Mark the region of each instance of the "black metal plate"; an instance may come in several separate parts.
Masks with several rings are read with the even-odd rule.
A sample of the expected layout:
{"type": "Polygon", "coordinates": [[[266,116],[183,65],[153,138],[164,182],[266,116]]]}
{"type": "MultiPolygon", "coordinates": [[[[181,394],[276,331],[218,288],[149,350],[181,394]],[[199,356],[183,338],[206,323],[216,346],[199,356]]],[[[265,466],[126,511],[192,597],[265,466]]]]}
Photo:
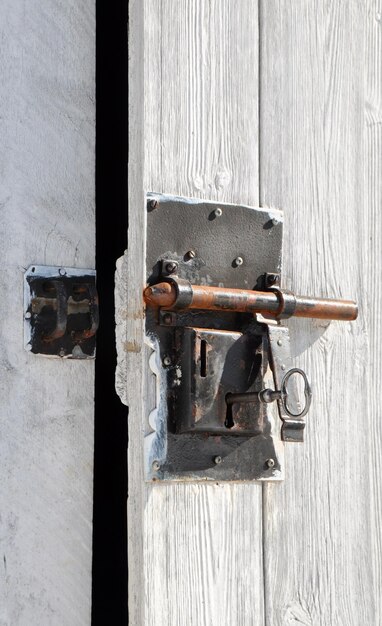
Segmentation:
{"type": "Polygon", "coordinates": [[[160,270],[158,260],[163,259],[172,259],[179,262],[179,275],[188,278],[192,283],[249,289],[260,288],[263,275],[267,272],[279,273],[281,269],[282,231],[282,215],[280,211],[256,209],[252,207],[214,203],[205,201],[157,195],[149,196],[157,201],[156,209],[152,209],[149,200],[147,222],[147,266],[149,274],[148,279],[150,283],[157,280],[160,270]],[[187,253],[191,250],[196,253],[196,258],[188,259],[187,253]],[[242,265],[237,266],[235,261],[239,256],[243,261],[242,265]],[[221,216],[215,217],[216,209],[221,209],[221,216]]]}
{"type": "Polygon", "coordinates": [[[96,338],[95,334],[98,324],[98,299],[96,291],[96,270],[33,265],[26,272],[24,276],[24,338],[26,350],[43,356],[76,359],[86,359],[95,357],[96,338]]]}
{"type": "MultiPolygon", "coordinates": [[[[278,480],[282,478],[279,439],[279,424],[274,424],[272,409],[260,410],[258,423],[262,426],[242,436],[239,431],[225,434],[222,430],[215,434],[209,424],[205,433],[180,432],[179,423],[185,422],[180,415],[182,403],[184,412],[188,412],[186,396],[179,402],[170,390],[171,385],[178,384],[180,389],[184,365],[184,355],[180,361],[174,348],[176,326],[228,330],[265,336],[264,327],[256,323],[251,315],[194,311],[172,313],[168,324],[163,323],[163,313],[148,309],[146,320],[147,335],[155,351],[151,364],[153,370],[159,379],[157,406],[148,420],[146,443],[146,466],[148,478],[171,480],[278,480]]],[[[153,284],[160,278],[163,260],[172,260],[178,264],[177,275],[193,283],[250,289],[262,289],[264,273],[279,273],[281,269],[282,235],[282,213],[276,210],[271,211],[249,207],[149,194],[147,206],[147,282],[153,284]],[[243,262],[237,263],[238,256],[243,262]]],[[[265,353],[261,372],[265,371],[268,357],[265,353]]]]}
{"type": "Polygon", "coordinates": [[[236,393],[257,392],[261,390],[263,377],[268,360],[263,358],[263,343],[265,339],[261,333],[251,332],[246,333],[185,327],[175,329],[175,340],[179,347],[174,354],[178,357],[177,364],[182,373],[181,385],[177,384],[178,378],[169,381],[169,397],[171,393],[174,401],[169,403],[169,411],[173,411],[173,416],[168,415],[177,433],[207,433],[211,435],[250,436],[262,434],[266,409],[263,403],[236,403],[227,406],[226,400],[227,394],[236,393]]]}

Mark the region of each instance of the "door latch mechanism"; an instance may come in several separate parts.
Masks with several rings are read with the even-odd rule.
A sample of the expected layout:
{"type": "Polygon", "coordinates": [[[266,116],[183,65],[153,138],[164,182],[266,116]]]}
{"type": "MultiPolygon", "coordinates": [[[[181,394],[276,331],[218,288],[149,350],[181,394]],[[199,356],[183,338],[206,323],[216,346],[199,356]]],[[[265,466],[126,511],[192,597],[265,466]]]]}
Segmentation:
{"type": "Polygon", "coordinates": [[[147,470],[149,477],[159,479],[281,480],[282,476],[282,441],[302,442],[306,415],[311,403],[312,393],[306,372],[291,365],[288,328],[283,322],[291,316],[350,321],[357,318],[356,302],[300,296],[281,288],[282,212],[161,196],[155,196],[148,204],[147,286],[144,291],[147,335],[156,354],[156,373],[164,382],[158,397],[148,451],[147,470]],[[276,412],[281,420],[278,427],[276,412]]]}

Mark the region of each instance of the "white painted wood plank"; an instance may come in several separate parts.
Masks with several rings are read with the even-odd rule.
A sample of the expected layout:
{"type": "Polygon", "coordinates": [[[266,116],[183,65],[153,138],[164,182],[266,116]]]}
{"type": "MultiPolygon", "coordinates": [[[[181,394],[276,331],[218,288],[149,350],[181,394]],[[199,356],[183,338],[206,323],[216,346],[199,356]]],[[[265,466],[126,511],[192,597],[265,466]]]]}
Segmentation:
{"type": "MultiPolygon", "coordinates": [[[[367,229],[365,234],[366,250],[366,276],[373,276],[376,285],[381,285],[382,272],[381,263],[382,218],[381,213],[382,195],[382,0],[370,0],[367,4],[366,55],[365,129],[366,133],[366,177],[365,202],[367,229]]],[[[369,353],[369,370],[367,383],[369,444],[370,454],[369,474],[371,489],[369,505],[367,513],[371,520],[371,557],[375,614],[375,624],[382,623],[382,600],[380,591],[382,587],[382,517],[381,450],[382,439],[381,418],[382,409],[378,389],[382,378],[381,355],[381,310],[382,305],[380,289],[370,286],[364,294],[366,298],[365,309],[368,313],[369,353]]]]}
{"type": "MultiPolygon", "coordinates": [[[[369,188],[373,190],[374,212],[380,201],[380,179],[375,181],[380,155],[376,126],[370,129],[369,154],[364,150],[365,124],[365,50],[366,20],[375,31],[375,14],[366,14],[366,3],[358,2],[287,0],[261,0],[260,202],[265,206],[276,206],[285,210],[284,271],[296,293],[356,298],[360,304],[360,316],[356,323],[331,323],[327,329],[322,324],[291,322],[296,363],[308,371],[314,386],[314,400],[307,420],[306,443],[302,446],[286,446],[286,483],[264,486],[264,502],[266,623],[272,626],[300,623],[313,626],[379,624],[380,587],[373,585],[373,577],[380,574],[380,533],[375,530],[380,519],[380,504],[376,494],[381,488],[379,451],[380,446],[378,377],[374,377],[374,387],[370,386],[369,340],[373,344],[374,363],[380,361],[380,344],[375,344],[381,319],[376,307],[379,297],[374,267],[379,265],[381,229],[369,223],[371,205],[367,204],[364,181],[365,163],[369,169],[369,188]],[[375,335],[369,334],[372,323],[375,335]]],[[[370,58],[372,82],[381,65],[370,58]]]]}
{"type": "Polygon", "coordinates": [[[261,487],[256,484],[237,485],[221,484],[208,485],[188,484],[151,485],[143,483],[143,426],[153,398],[151,377],[145,378],[149,356],[143,343],[142,294],[145,272],[140,260],[144,258],[145,192],[152,191],[258,205],[258,49],[256,5],[248,0],[241,2],[239,12],[235,1],[156,0],[145,2],[144,7],[137,1],[130,2],[130,83],[129,244],[128,261],[134,272],[124,277],[128,285],[128,310],[118,312],[127,318],[127,334],[122,344],[128,355],[129,457],[129,606],[131,623],[170,626],[185,624],[189,626],[263,624],[262,538],[261,525],[261,487]]]}
{"type": "Polygon", "coordinates": [[[146,151],[145,186],[150,190],[163,193],[256,205],[258,200],[258,41],[257,8],[254,2],[245,0],[240,3],[240,11],[234,0],[177,0],[156,0],[146,2],[146,74],[145,116],[146,130],[145,143],[146,151]]]}
{"type": "Polygon", "coordinates": [[[0,98],[0,235],[2,258],[0,273],[1,294],[0,303],[0,447],[1,469],[0,494],[0,556],[2,572],[0,578],[0,624],[20,626],[43,625],[77,626],[90,624],[91,582],[93,432],[93,362],[46,360],[26,352],[23,347],[23,272],[32,263],[94,268],[94,73],[95,33],[93,0],[53,0],[18,2],[2,0],[0,20],[0,59],[1,75],[0,98]]]}

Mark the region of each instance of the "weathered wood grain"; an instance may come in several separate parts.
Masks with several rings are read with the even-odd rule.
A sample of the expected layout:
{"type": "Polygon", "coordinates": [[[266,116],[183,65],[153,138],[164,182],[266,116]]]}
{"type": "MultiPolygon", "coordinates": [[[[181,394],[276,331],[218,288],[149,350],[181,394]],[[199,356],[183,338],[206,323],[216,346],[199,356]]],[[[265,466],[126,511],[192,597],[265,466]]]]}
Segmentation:
{"type": "Polygon", "coordinates": [[[0,98],[0,229],[1,255],[0,282],[0,448],[1,470],[0,493],[0,624],[20,626],[43,625],[77,626],[90,624],[91,582],[93,432],[93,362],[44,359],[26,352],[23,346],[23,272],[32,263],[94,268],[94,53],[95,33],[93,0],[53,0],[18,2],[2,0],[0,19],[0,59],[1,75],[0,98]]]}
{"type": "Polygon", "coordinates": [[[382,603],[380,590],[382,586],[382,509],[381,456],[382,432],[381,423],[382,409],[380,400],[379,387],[382,377],[381,354],[381,318],[382,302],[380,289],[382,274],[381,262],[382,254],[382,218],[381,213],[382,195],[382,0],[368,0],[367,5],[366,54],[365,60],[366,78],[365,94],[366,176],[365,203],[367,226],[364,234],[366,252],[365,256],[366,276],[374,279],[365,288],[364,294],[369,340],[369,370],[365,386],[368,398],[367,414],[368,418],[367,424],[369,436],[370,455],[369,474],[371,489],[367,513],[371,521],[371,566],[373,577],[373,592],[375,600],[375,613],[374,624],[382,623],[382,603]]]}
{"type": "Polygon", "coordinates": [[[143,263],[145,244],[145,192],[152,191],[258,205],[258,19],[256,5],[248,0],[241,1],[239,12],[233,0],[152,0],[144,3],[130,2],[130,117],[129,210],[130,219],[128,262],[135,271],[124,278],[128,283],[127,335],[124,345],[128,353],[129,455],[129,603],[131,624],[206,626],[212,624],[263,625],[262,539],[261,524],[261,487],[256,484],[239,485],[217,484],[211,485],[189,484],[150,485],[143,482],[143,426],[153,398],[151,375],[144,377],[148,367],[148,348],[143,343],[142,292],[145,276],[143,263]]]}
{"type": "Polygon", "coordinates": [[[308,371],[314,386],[314,400],[308,418],[305,446],[286,446],[286,483],[264,486],[264,546],[266,623],[272,626],[300,623],[314,626],[380,624],[380,456],[381,434],[379,424],[380,335],[379,292],[381,221],[376,216],[381,201],[380,86],[380,53],[373,47],[380,44],[380,23],[376,24],[376,7],[366,12],[366,2],[261,0],[260,23],[261,52],[260,145],[260,204],[278,207],[285,211],[284,271],[296,292],[328,296],[355,297],[361,306],[357,323],[331,323],[328,328],[298,321],[291,324],[297,364],[308,371]],[[365,45],[368,24],[369,37],[366,59],[369,67],[368,123],[365,127],[365,45]],[[377,367],[371,379],[370,368],[377,367]],[[365,168],[369,175],[365,187],[365,168]]]}

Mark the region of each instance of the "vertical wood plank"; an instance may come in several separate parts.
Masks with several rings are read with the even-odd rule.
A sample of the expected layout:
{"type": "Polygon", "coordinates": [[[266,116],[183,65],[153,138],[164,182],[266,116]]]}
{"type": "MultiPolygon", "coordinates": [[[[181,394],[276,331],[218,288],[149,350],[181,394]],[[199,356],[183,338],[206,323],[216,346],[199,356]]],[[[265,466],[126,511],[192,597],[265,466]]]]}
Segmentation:
{"type": "Polygon", "coordinates": [[[256,3],[246,0],[240,4],[240,9],[230,0],[191,0],[147,2],[146,29],[145,117],[146,125],[146,151],[145,186],[152,191],[241,203],[258,204],[258,20],[256,3]]]}
{"type": "MultiPolygon", "coordinates": [[[[123,278],[128,284],[127,333],[124,343],[128,370],[127,381],[129,412],[129,599],[131,624],[206,626],[212,624],[263,625],[263,607],[261,486],[257,484],[184,484],[150,485],[143,482],[143,426],[147,412],[152,409],[150,381],[143,376],[148,367],[148,350],[143,342],[144,324],[141,301],[145,270],[141,263],[145,248],[145,191],[153,191],[258,205],[258,20],[256,4],[245,0],[238,5],[232,0],[156,0],[130,3],[130,164],[129,213],[130,217],[128,263],[135,270],[123,278]]],[[[123,262],[118,268],[123,277],[123,262]]]]}
{"type": "Polygon", "coordinates": [[[23,273],[32,264],[94,268],[94,74],[95,30],[93,0],[32,0],[16,2],[2,0],[0,19],[0,58],[1,74],[0,99],[0,233],[1,253],[0,284],[0,448],[1,470],[0,493],[0,623],[21,626],[59,624],[63,626],[89,626],[91,617],[91,575],[93,456],[93,410],[94,362],[48,359],[25,352],[23,338],[23,273]]]}
{"type": "MultiPolygon", "coordinates": [[[[370,0],[367,5],[366,56],[365,66],[366,72],[365,117],[366,177],[365,202],[367,224],[365,266],[367,278],[373,277],[373,285],[381,285],[382,272],[381,263],[382,219],[381,213],[382,195],[382,0],[370,0]]],[[[375,624],[380,624],[382,620],[382,601],[380,591],[382,584],[382,512],[381,464],[380,453],[382,441],[381,414],[382,413],[379,390],[382,373],[381,356],[381,319],[382,301],[379,287],[373,288],[370,282],[370,286],[364,294],[368,315],[369,349],[369,369],[367,393],[369,401],[368,412],[368,424],[370,447],[370,469],[369,473],[371,488],[369,505],[367,513],[371,520],[371,559],[373,578],[373,590],[375,601],[375,624]]]]}
{"type": "MultiPolygon", "coordinates": [[[[373,318],[375,338],[379,318],[370,309],[377,305],[378,291],[370,283],[371,264],[379,265],[381,231],[369,225],[364,179],[365,163],[369,166],[369,188],[376,194],[375,166],[380,156],[376,124],[370,130],[369,147],[365,154],[364,66],[366,7],[362,2],[287,0],[261,0],[260,199],[262,205],[279,207],[285,211],[284,271],[288,281],[298,293],[356,298],[360,304],[360,316],[356,323],[331,323],[327,328],[319,322],[290,323],[297,365],[306,369],[314,384],[314,401],[309,415],[304,446],[286,446],[286,483],[264,486],[264,522],[266,623],[273,626],[298,623],[315,626],[333,624],[353,625],[378,623],[376,608],[380,594],[373,585],[373,572],[381,566],[371,563],[381,543],[376,534],[376,523],[379,519],[380,461],[376,451],[380,445],[378,386],[370,387],[369,337],[370,322],[373,318]],[[371,255],[367,253],[373,231],[376,236],[371,255]],[[365,265],[365,258],[370,259],[369,272],[365,265]]],[[[379,361],[379,345],[375,344],[374,360],[379,361]]],[[[374,81],[377,64],[374,59],[371,75],[374,81]]],[[[374,210],[381,197],[374,194],[374,210]]]]}

